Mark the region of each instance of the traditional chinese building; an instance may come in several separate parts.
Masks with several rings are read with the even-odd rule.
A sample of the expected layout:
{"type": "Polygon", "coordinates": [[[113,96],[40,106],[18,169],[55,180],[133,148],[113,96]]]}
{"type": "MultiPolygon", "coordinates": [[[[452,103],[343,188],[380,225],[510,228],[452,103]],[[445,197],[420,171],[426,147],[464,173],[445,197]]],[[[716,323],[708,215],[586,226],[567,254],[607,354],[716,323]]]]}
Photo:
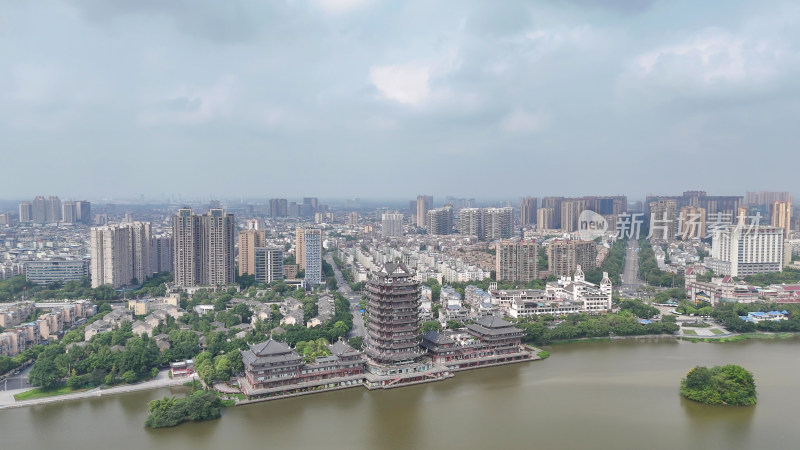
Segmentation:
{"type": "Polygon", "coordinates": [[[371,362],[380,365],[400,365],[417,362],[423,354],[419,347],[419,312],[420,302],[419,283],[413,280],[413,273],[403,264],[387,263],[366,286],[367,308],[369,319],[366,347],[366,353],[371,362]]]}
{"type": "Polygon", "coordinates": [[[250,350],[241,351],[246,375],[240,379],[240,385],[244,393],[249,397],[258,397],[279,396],[304,392],[316,389],[356,385],[363,383],[364,361],[363,354],[341,341],[328,346],[331,356],[319,357],[308,363],[304,363],[302,358],[288,344],[271,340],[250,346],[250,350]]]}
{"type": "Polygon", "coordinates": [[[460,370],[489,365],[503,364],[531,359],[531,354],[521,346],[521,339],[524,332],[505,320],[491,316],[487,316],[480,319],[474,324],[468,325],[465,331],[446,331],[442,332],[430,331],[424,335],[421,345],[427,352],[434,362],[445,366],[451,370],[460,370]]]}

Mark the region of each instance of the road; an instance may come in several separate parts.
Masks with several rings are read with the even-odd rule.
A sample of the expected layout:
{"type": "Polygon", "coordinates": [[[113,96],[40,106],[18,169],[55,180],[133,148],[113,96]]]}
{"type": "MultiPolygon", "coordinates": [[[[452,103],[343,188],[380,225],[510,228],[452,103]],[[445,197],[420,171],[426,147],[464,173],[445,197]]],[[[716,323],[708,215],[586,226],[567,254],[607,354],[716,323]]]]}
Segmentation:
{"type": "Polygon", "coordinates": [[[637,274],[639,266],[638,259],[638,248],[637,241],[629,238],[626,249],[625,263],[622,275],[622,281],[621,290],[623,294],[630,297],[634,297],[639,287],[643,284],[641,280],[638,279],[637,274]]]}
{"type": "Polygon", "coordinates": [[[353,328],[348,332],[347,337],[349,338],[357,336],[364,338],[365,336],[365,326],[362,314],[361,315],[359,306],[360,300],[360,294],[354,292],[344,278],[341,272],[333,260],[332,256],[329,252],[325,257],[325,260],[332,266],[338,286],[338,290],[344,297],[348,299],[351,305],[350,309],[353,316],[353,328]]]}
{"type": "Polygon", "coordinates": [[[180,386],[198,376],[170,379],[168,375],[169,371],[165,370],[160,372],[156,379],[130,385],[126,385],[104,388],[106,389],[97,388],[87,391],[50,397],[46,397],[32,400],[16,401],[12,396],[28,390],[31,388],[5,391],[0,392],[0,409],[20,407],[59,402],[70,400],[118,394],[137,391],[154,389],[172,386],[180,386]]]}
{"type": "Polygon", "coordinates": [[[12,390],[16,390],[28,388],[32,387],[28,382],[28,373],[30,372],[32,365],[27,367],[18,374],[16,375],[12,375],[6,380],[0,381],[0,391],[12,390]]]}

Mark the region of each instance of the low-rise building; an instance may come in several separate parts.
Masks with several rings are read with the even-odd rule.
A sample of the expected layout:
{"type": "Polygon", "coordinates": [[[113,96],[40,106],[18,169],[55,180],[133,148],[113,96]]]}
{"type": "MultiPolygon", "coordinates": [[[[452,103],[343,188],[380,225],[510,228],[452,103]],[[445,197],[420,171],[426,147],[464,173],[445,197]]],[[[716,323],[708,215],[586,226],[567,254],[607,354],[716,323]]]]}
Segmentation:
{"type": "Polygon", "coordinates": [[[193,360],[186,360],[184,361],[170,362],[170,367],[171,373],[173,378],[178,378],[189,377],[195,373],[193,360]]]}
{"type": "Polygon", "coordinates": [[[788,312],[784,310],[782,311],[772,311],[764,312],[758,311],[754,312],[750,312],[745,316],[740,316],[743,320],[749,322],[758,323],[766,321],[783,321],[788,320],[788,312]]]}
{"type": "Polygon", "coordinates": [[[328,346],[332,354],[328,356],[317,358],[312,362],[304,363],[302,358],[290,347],[284,343],[271,340],[252,345],[249,349],[241,352],[244,365],[244,377],[240,378],[240,386],[248,397],[262,397],[283,395],[290,391],[297,392],[316,389],[330,384],[351,381],[355,384],[362,384],[365,362],[361,352],[355,350],[342,341],[328,346]]]}
{"type": "Polygon", "coordinates": [[[467,326],[465,331],[430,331],[423,336],[421,347],[425,349],[433,361],[446,367],[451,370],[462,370],[482,366],[528,360],[532,355],[521,346],[521,338],[524,332],[505,320],[491,316],[486,316],[467,326]]]}

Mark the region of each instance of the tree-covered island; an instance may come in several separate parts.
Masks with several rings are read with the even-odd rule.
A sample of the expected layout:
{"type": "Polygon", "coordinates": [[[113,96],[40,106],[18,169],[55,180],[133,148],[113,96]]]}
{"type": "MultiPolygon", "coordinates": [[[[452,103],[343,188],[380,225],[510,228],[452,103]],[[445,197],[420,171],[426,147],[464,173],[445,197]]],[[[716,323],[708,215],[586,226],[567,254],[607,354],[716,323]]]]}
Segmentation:
{"type": "Polygon", "coordinates": [[[709,368],[698,366],[690,370],[682,381],[680,391],[681,395],[691,400],[710,405],[752,406],[756,404],[757,396],[755,383],[752,373],[737,365],[726,365],[709,368]]]}

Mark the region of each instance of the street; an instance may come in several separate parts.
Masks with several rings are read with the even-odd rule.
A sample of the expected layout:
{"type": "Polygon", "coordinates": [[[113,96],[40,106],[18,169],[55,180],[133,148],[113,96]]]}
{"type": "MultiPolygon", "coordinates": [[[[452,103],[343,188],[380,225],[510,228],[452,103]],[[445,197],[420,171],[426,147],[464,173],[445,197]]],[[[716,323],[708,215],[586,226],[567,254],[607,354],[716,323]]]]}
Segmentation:
{"type": "Polygon", "coordinates": [[[0,391],[12,390],[16,390],[21,389],[32,387],[28,382],[28,374],[30,371],[32,366],[29,366],[24,369],[17,375],[12,375],[6,380],[0,381],[0,391]]]}
{"type": "Polygon", "coordinates": [[[349,285],[344,278],[341,272],[333,260],[332,255],[329,253],[325,255],[325,260],[332,266],[337,283],[339,292],[346,298],[348,299],[351,305],[350,309],[353,315],[353,328],[348,332],[347,337],[349,338],[357,336],[364,338],[365,336],[365,326],[362,314],[360,312],[359,301],[360,303],[360,294],[353,292],[349,285]]]}
{"type": "Polygon", "coordinates": [[[638,288],[643,284],[641,280],[638,279],[637,275],[639,263],[638,262],[638,249],[637,240],[629,239],[627,243],[625,261],[622,277],[620,291],[627,297],[636,298],[638,288]]]}

